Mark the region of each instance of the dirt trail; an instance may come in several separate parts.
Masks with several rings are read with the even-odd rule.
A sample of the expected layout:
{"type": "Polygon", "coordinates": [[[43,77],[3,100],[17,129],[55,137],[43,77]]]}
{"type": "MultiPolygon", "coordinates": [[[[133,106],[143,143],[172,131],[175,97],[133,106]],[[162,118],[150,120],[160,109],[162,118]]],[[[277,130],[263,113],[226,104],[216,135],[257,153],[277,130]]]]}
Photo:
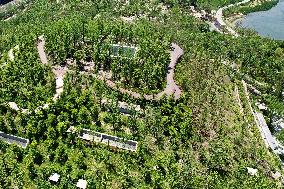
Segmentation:
{"type": "Polygon", "coordinates": [[[45,40],[43,36],[43,35],[39,37],[38,36],[38,40],[37,47],[40,59],[43,65],[44,64],[48,64],[48,60],[45,52],[45,40]]]}

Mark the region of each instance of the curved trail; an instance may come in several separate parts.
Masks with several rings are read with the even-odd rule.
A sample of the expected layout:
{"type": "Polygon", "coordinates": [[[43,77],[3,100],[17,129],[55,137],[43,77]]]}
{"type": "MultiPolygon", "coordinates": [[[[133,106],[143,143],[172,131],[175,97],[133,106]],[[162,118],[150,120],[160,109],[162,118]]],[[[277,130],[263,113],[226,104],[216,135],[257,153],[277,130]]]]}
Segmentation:
{"type": "Polygon", "coordinates": [[[149,95],[147,94],[143,95],[139,93],[131,91],[121,87],[118,87],[116,83],[113,81],[109,79],[107,79],[103,76],[98,76],[98,79],[103,80],[106,82],[107,86],[118,91],[123,94],[127,94],[133,98],[138,99],[155,100],[160,100],[164,95],[169,96],[174,95],[175,100],[179,99],[181,95],[181,90],[174,80],[174,73],[175,67],[178,61],[178,60],[184,53],[183,49],[180,48],[177,44],[173,43],[172,44],[172,49],[174,49],[170,51],[170,63],[168,67],[167,78],[166,76],[167,84],[167,85],[165,89],[161,92],[157,94],[149,95]]]}
{"type": "MultiPolygon", "coordinates": [[[[53,66],[52,68],[52,72],[53,72],[56,78],[56,92],[54,96],[53,97],[53,101],[57,101],[62,93],[63,93],[64,81],[64,77],[67,72],[67,66],[62,67],[60,66],[53,66]]],[[[47,56],[45,52],[45,40],[43,36],[43,35],[38,38],[38,40],[37,47],[39,56],[42,64],[48,64],[48,61],[47,56]]],[[[42,107],[48,107],[48,104],[46,104],[42,107]]]]}
{"type": "MultiPolygon", "coordinates": [[[[53,101],[56,102],[59,98],[60,96],[63,92],[64,82],[63,82],[65,74],[66,74],[67,70],[68,70],[66,66],[65,67],[57,66],[53,66],[52,68],[52,72],[53,72],[56,78],[56,92],[54,96],[53,97],[53,101]]],[[[48,64],[48,61],[47,56],[45,52],[45,41],[43,36],[39,36],[41,37],[38,37],[37,46],[39,57],[42,64],[48,64]]],[[[11,109],[22,112],[23,113],[27,113],[27,114],[31,113],[31,111],[27,109],[23,109],[18,107],[18,105],[14,102],[8,102],[7,104],[11,109]]],[[[36,112],[40,110],[41,109],[46,109],[48,108],[50,104],[48,103],[47,103],[42,106],[37,107],[34,111],[36,112]]],[[[12,49],[11,49],[8,54],[10,60],[14,61],[13,49],[12,49]]],[[[17,49],[18,51],[18,46],[17,45],[14,49],[17,49]]]]}
{"type": "MultiPolygon", "coordinates": [[[[142,95],[138,93],[128,90],[124,88],[118,87],[116,83],[109,79],[107,79],[103,76],[97,76],[97,78],[106,82],[107,86],[113,89],[117,90],[123,94],[127,94],[136,99],[156,100],[160,100],[164,95],[169,96],[173,95],[176,100],[180,98],[181,94],[181,90],[174,80],[174,70],[179,58],[185,53],[176,43],[172,43],[172,49],[170,52],[170,63],[168,67],[167,78],[167,85],[165,89],[161,92],[157,94],[153,95],[142,95]]],[[[58,100],[63,92],[64,84],[64,77],[68,70],[67,66],[62,67],[60,66],[52,66],[52,70],[55,75],[56,79],[56,92],[53,98],[54,102],[58,100]]],[[[45,50],[45,40],[43,36],[38,37],[37,48],[40,60],[42,64],[48,64],[48,59],[45,50]]],[[[29,109],[23,109],[18,107],[18,105],[14,102],[7,102],[8,106],[12,109],[17,111],[21,111],[23,113],[30,113],[29,109]]],[[[39,111],[40,109],[44,109],[48,108],[50,104],[47,103],[42,106],[36,107],[35,112],[39,111]]],[[[10,59],[14,60],[13,52],[12,50],[8,52],[10,59]]],[[[90,70],[96,65],[92,64],[89,66],[90,70]]]]}
{"type": "Polygon", "coordinates": [[[46,57],[45,48],[45,41],[43,35],[39,37],[38,36],[38,40],[37,47],[39,56],[42,63],[43,64],[48,64],[47,55],[46,57]]]}

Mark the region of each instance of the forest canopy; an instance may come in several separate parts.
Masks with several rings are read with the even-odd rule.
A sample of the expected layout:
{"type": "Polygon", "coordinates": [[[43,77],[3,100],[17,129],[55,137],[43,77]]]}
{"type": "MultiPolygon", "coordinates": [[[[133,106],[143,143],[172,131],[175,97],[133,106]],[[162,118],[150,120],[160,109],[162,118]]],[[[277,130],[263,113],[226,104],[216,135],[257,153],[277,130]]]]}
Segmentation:
{"type": "MultiPolygon", "coordinates": [[[[192,16],[189,12],[189,6],[210,11],[232,3],[241,2],[234,0],[192,0],[184,1],[174,0],[154,1],[131,0],[61,1],[30,0],[0,10],[0,132],[30,140],[27,149],[0,141],[0,187],[5,188],[75,188],[79,179],[87,180],[87,188],[264,188],[281,188],[281,181],[271,177],[276,172],[283,172],[279,158],[266,148],[255,123],[241,80],[246,77],[266,84],[259,88],[265,95],[260,98],[274,111],[283,116],[283,69],[284,43],[262,38],[243,30],[239,38],[210,31],[208,23],[192,16]],[[82,131],[86,129],[94,133],[102,133],[120,138],[124,141],[134,141],[138,144],[135,152],[113,147],[107,143],[85,140],[82,131]],[[58,182],[53,182],[48,179],[54,172],[60,175],[58,182]],[[247,167],[258,169],[257,176],[248,174],[247,167]],[[236,64],[240,72],[232,71],[227,65],[236,64]],[[71,128],[76,128],[75,132],[68,132],[71,128]],[[121,47],[116,52],[113,47],[121,47]],[[43,62],[43,57],[47,59],[47,63],[43,62]]],[[[253,96],[253,100],[257,100],[258,96],[253,96]]]]}

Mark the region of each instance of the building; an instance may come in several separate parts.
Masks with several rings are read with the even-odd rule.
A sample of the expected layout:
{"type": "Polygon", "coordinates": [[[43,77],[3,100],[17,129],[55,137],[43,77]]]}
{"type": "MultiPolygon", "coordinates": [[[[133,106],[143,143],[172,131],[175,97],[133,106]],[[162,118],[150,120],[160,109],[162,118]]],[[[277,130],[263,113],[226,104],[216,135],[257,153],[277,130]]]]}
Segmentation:
{"type": "Polygon", "coordinates": [[[49,180],[57,183],[59,181],[60,175],[56,173],[53,173],[49,178],[49,180]]]}
{"type": "Polygon", "coordinates": [[[10,135],[0,131],[0,140],[1,140],[7,143],[11,144],[15,144],[23,148],[26,148],[29,143],[29,139],[26,139],[12,135],[10,135]]]}
{"type": "MultiPolygon", "coordinates": [[[[117,103],[119,112],[123,114],[131,114],[132,111],[136,111],[138,113],[142,113],[142,111],[140,105],[131,104],[125,103],[127,102],[118,101],[117,103]]],[[[101,102],[104,105],[110,105],[114,103],[111,99],[107,99],[103,98],[101,102]]]]}
{"type": "Polygon", "coordinates": [[[79,179],[76,185],[78,188],[82,189],[86,189],[87,187],[87,181],[82,179],[79,179]]]}
{"type": "MultiPolygon", "coordinates": [[[[135,152],[136,151],[138,146],[138,142],[130,140],[125,140],[125,139],[114,136],[92,131],[87,129],[82,129],[80,132],[78,137],[85,140],[100,143],[102,143],[112,147],[119,148],[135,152]]],[[[66,132],[75,133],[77,129],[74,127],[70,127],[66,132]]]]}
{"type": "Polygon", "coordinates": [[[130,58],[135,57],[138,50],[138,48],[134,46],[129,46],[117,44],[111,44],[110,49],[110,55],[111,57],[115,57],[130,58]]]}

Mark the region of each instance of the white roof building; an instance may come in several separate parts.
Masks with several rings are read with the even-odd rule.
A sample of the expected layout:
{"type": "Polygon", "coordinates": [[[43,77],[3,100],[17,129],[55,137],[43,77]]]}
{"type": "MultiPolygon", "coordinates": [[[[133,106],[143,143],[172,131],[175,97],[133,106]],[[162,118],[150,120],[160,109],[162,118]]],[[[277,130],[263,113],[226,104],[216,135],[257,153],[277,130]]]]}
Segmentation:
{"type": "Polygon", "coordinates": [[[20,109],[15,102],[9,102],[8,105],[9,105],[11,109],[18,111],[20,110],[20,109]]]}
{"type": "Polygon", "coordinates": [[[56,173],[53,173],[49,178],[50,181],[57,182],[59,181],[60,175],[56,173]]]}
{"type": "Polygon", "coordinates": [[[85,189],[87,188],[87,181],[83,179],[79,179],[76,185],[78,188],[85,189]]]}
{"type": "Polygon", "coordinates": [[[258,170],[253,168],[247,167],[248,173],[253,176],[257,174],[258,170]]]}
{"type": "Polygon", "coordinates": [[[263,103],[258,102],[254,105],[259,106],[257,107],[261,110],[266,110],[269,108],[263,103]]]}
{"type": "MultiPolygon", "coordinates": [[[[134,152],[136,151],[138,146],[138,142],[137,141],[127,140],[123,138],[120,138],[115,136],[109,135],[102,133],[96,132],[86,129],[82,129],[78,137],[85,140],[90,141],[103,143],[110,146],[119,148],[132,151],[134,152]]],[[[75,127],[72,126],[66,131],[70,133],[75,133],[77,129],[75,127]]]]}
{"type": "Polygon", "coordinates": [[[277,180],[278,179],[282,177],[281,173],[277,171],[278,172],[272,173],[272,177],[277,180]]]}

